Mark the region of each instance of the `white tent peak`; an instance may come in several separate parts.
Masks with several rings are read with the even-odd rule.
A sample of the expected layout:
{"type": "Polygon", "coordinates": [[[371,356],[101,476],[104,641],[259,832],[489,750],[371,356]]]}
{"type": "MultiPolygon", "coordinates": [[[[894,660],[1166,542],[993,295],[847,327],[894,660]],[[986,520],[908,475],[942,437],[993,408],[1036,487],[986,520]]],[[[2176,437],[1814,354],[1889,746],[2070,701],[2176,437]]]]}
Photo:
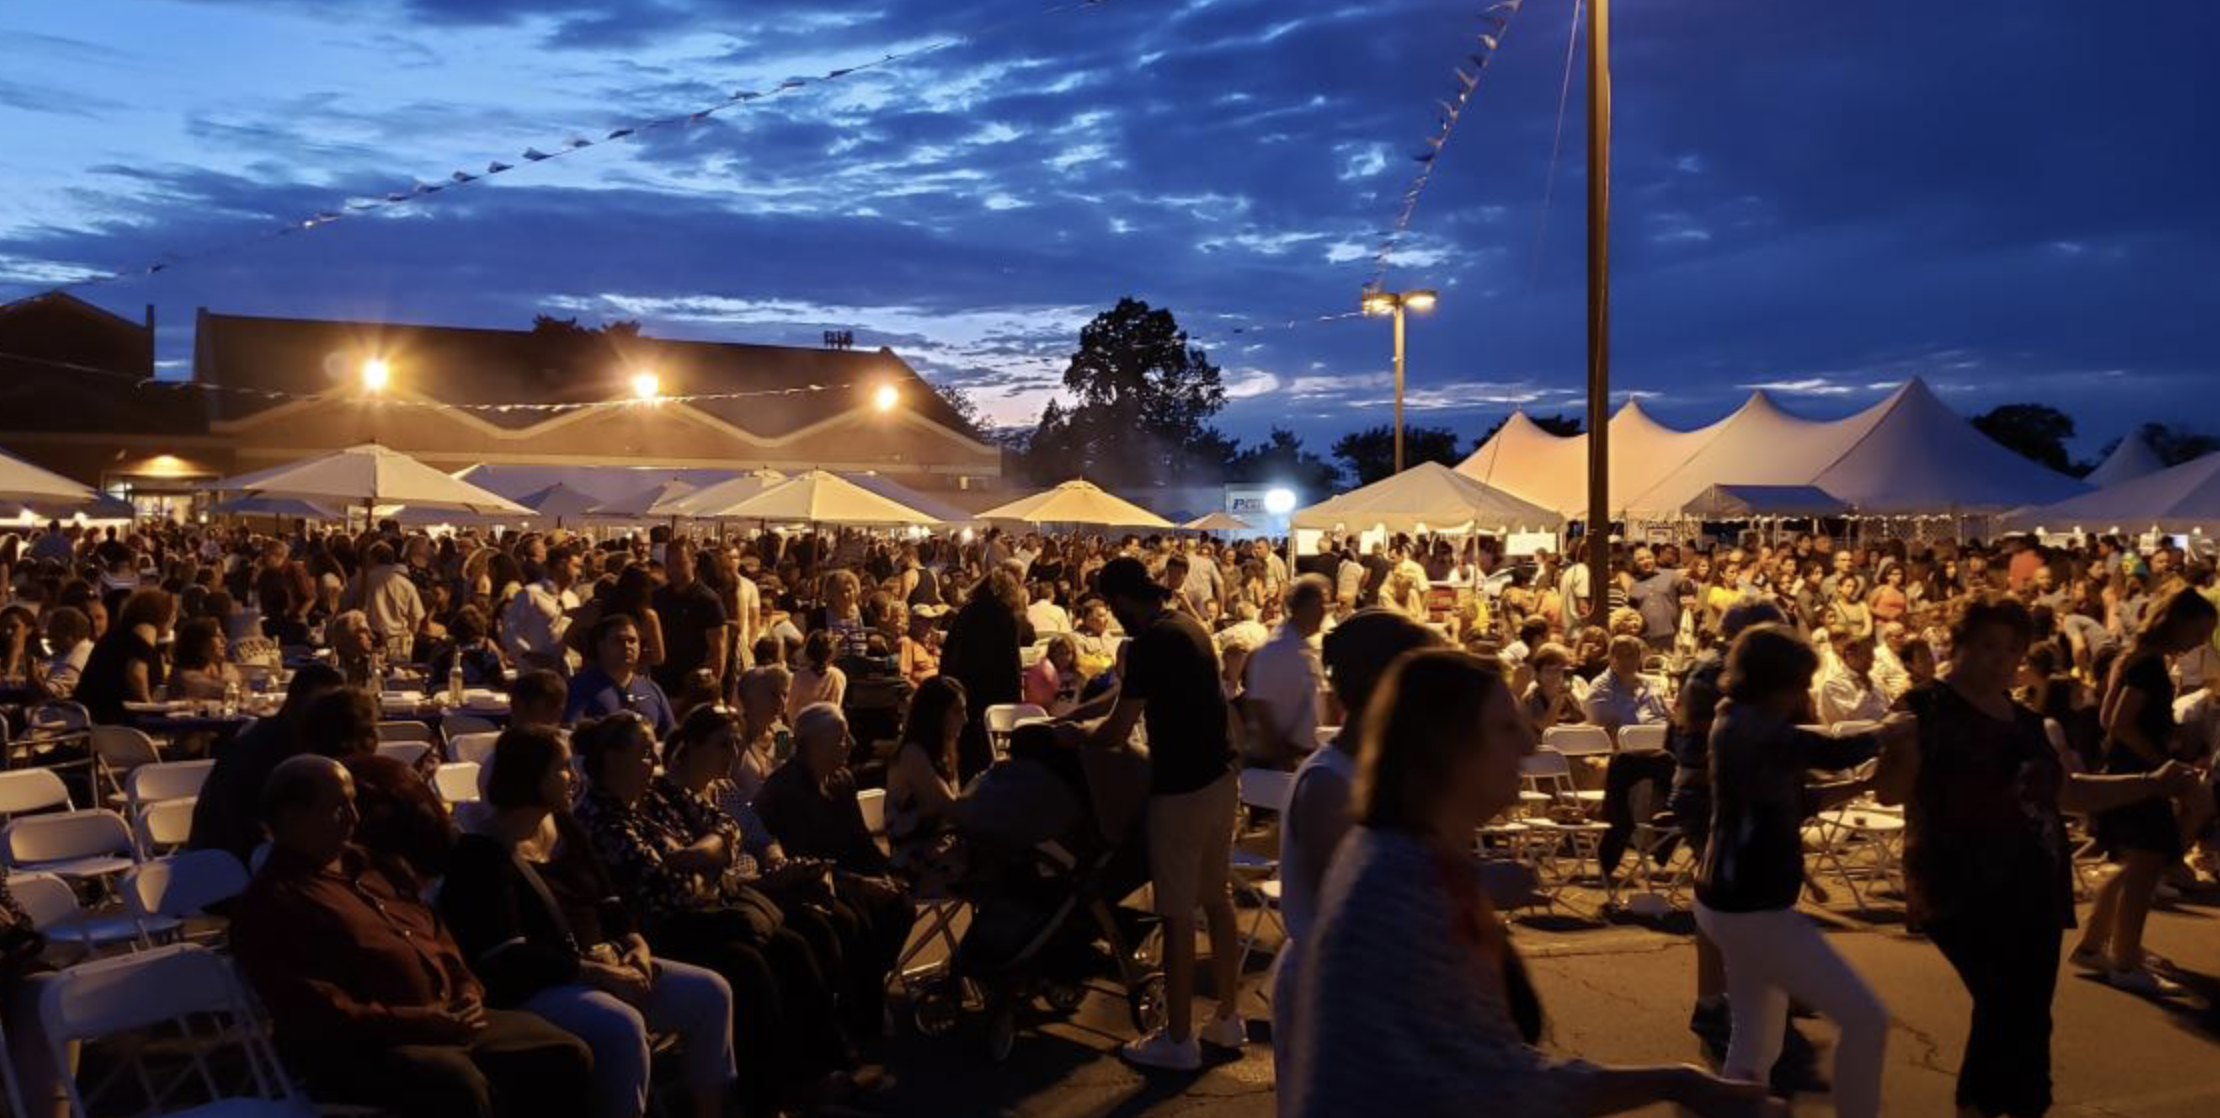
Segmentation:
{"type": "Polygon", "coordinates": [[[2022,510],[2008,519],[2009,527],[2061,531],[2080,529],[2097,533],[2125,532],[2136,533],[2152,528],[2168,532],[2212,531],[2220,525],[2220,451],[2159,471],[2046,506],[2022,510]]]}
{"type": "Polygon", "coordinates": [[[2139,431],[2132,431],[2123,437],[2107,458],[2083,479],[2089,484],[2100,487],[2108,487],[2154,474],[2165,468],[2164,462],[2139,431]]]}

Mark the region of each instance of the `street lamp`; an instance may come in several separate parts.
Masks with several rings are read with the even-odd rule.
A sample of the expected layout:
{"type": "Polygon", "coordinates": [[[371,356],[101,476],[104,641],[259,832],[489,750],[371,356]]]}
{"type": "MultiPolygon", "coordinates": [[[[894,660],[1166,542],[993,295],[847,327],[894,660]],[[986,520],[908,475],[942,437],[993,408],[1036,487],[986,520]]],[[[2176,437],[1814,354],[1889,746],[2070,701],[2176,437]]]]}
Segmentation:
{"type": "Polygon", "coordinates": [[[883,413],[891,411],[900,400],[900,391],[892,384],[882,384],[874,394],[874,405],[878,411],[883,413]]]}
{"type": "Polygon", "coordinates": [[[377,394],[386,388],[390,379],[390,365],[385,359],[373,357],[365,360],[361,365],[360,376],[362,386],[366,393],[377,394]]]}
{"type": "Polygon", "coordinates": [[[1405,329],[1405,310],[1424,312],[1433,308],[1439,299],[1437,293],[1430,289],[1417,289],[1401,292],[1391,292],[1369,287],[1362,294],[1360,304],[1363,313],[1370,316],[1389,315],[1393,317],[1395,403],[1394,408],[1394,470],[1401,473],[1405,465],[1404,442],[1405,329]]]}
{"type": "Polygon", "coordinates": [[[635,371],[630,378],[630,385],[633,396],[637,401],[650,403],[658,401],[660,395],[660,377],[652,371],[635,371]]]}

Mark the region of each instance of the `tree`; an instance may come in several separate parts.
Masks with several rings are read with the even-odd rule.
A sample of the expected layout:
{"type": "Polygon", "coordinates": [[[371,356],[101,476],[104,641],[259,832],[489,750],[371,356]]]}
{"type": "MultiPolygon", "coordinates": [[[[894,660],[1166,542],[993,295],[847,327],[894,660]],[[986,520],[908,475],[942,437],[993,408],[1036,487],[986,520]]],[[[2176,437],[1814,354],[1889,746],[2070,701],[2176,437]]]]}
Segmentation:
{"type": "Polygon", "coordinates": [[[1227,467],[1227,480],[1246,483],[1288,485],[1307,495],[1325,495],[1338,488],[1340,470],[1324,459],[1303,449],[1301,438],[1290,430],[1274,427],[1266,440],[1244,448],[1230,458],[1227,467]]]}
{"type": "MultiPolygon", "coordinates": [[[[1528,415],[1527,420],[1550,434],[1561,436],[1576,436],[1584,433],[1584,422],[1576,416],[1558,414],[1547,416],[1528,415]]],[[[1506,416],[1482,432],[1473,442],[1472,448],[1475,452],[1502,429],[1510,419],[1506,416]]]]}
{"type": "Polygon", "coordinates": [[[963,423],[968,432],[976,435],[987,431],[985,419],[975,399],[961,388],[952,384],[943,384],[925,380],[926,386],[952,410],[963,423]]]}
{"type": "Polygon", "coordinates": [[[1064,385],[1077,400],[1069,410],[1052,401],[1036,428],[1027,457],[1034,473],[1067,477],[1080,474],[1111,485],[1165,485],[1201,470],[1219,471],[1233,446],[1207,423],[1226,402],[1221,373],[1202,349],[1191,346],[1171,313],[1127,296],[1087,325],[1063,376],[1064,385]]]}
{"type": "Polygon", "coordinates": [[[2062,473],[2077,473],[2066,448],[2066,444],[2075,434],[2075,422],[2064,413],[2047,405],[2032,403],[2013,403],[1999,406],[1971,420],[1972,425],[2005,447],[2037,463],[2062,473]]]}
{"type": "Polygon", "coordinates": [[[2161,422],[2148,422],[2139,427],[2138,432],[2166,466],[2170,467],[2220,450],[2220,439],[2185,428],[2178,428],[2161,422]]]}
{"type": "MultiPolygon", "coordinates": [[[[1333,444],[1332,452],[1360,486],[1387,478],[1394,473],[1394,442],[1392,426],[1382,425],[1345,435],[1333,444]]],[[[1405,431],[1405,451],[1406,465],[1432,461],[1454,466],[1461,460],[1458,437],[1451,429],[1436,427],[1407,427],[1405,431]]]]}

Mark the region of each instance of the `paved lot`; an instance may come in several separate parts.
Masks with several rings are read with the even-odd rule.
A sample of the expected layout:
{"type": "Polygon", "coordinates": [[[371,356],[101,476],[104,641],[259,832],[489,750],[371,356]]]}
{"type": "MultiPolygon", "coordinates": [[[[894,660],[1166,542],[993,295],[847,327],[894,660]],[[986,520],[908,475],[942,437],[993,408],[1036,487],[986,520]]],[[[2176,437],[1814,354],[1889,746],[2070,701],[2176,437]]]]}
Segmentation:
{"type": "MultiPolygon", "coordinates": [[[[981,1032],[973,1023],[938,1041],[908,1035],[896,1043],[892,1065],[902,1081],[893,1109],[906,1115],[1009,1115],[1030,1118],[1164,1118],[1174,1115],[1264,1116],[1274,1112],[1269,1045],[1254,1043],[1243,1057],[1192,1076],[1141,1074],[1115,1057],[1116,1045],[1131,1034],[1120,1002],[1105,992],[1092,996],[1075,1016],[1020,1035],[1010,1060],[998,1067],[985,1057],[981,1032]]],[[[1551,1020],[1551,1050],[1606,1062],[1688,1061],[1701,1056],[1685,1025],[1693,992],[1693,947],[1684,934],[1634,924],[1603,923],[1562,913],[1520,922],[1514,935],[1528,957],[1551,1020]]],[[[2199,983],[2206,996],[2199,1002],[2171,1007],[2117,992],[2074,973],[2060,982],[2055,1050],[2058,1107],[2052,1113],[2066,1118],[2211,1118],[2220,1110],[2220,978],[2199,983]]],[[[1878,913],[1869,921],[1829,909],[1833,940],[1880,991],[1894,1018],[1885,1088],[1888,1115],[1949,1115],[1968,1008],[1967,997],[1937,951],[1878,913]]],[[[2193,972],[2220,975],[2220,899],[2160,912],[2152,921],[2150,944],[2193,972]]],[[[1266,1015],[1255,974],[1242,1004],[1256,1018],[1266,1015]]],[[[1826,1098],[1799,1099],[1795,1114],[1831,1115],[1826,1098]]],[[[1825,1022],[1804,1025],[1824,1045],[1833,1035],[1825,1022]]],[[[1576,911],[1593,912],[1593,896],[1573,896],[1576,911]]],[[[1260,1041],[1268,1034],[1260,1021],[1251,1030],[1260,1041]]]]}

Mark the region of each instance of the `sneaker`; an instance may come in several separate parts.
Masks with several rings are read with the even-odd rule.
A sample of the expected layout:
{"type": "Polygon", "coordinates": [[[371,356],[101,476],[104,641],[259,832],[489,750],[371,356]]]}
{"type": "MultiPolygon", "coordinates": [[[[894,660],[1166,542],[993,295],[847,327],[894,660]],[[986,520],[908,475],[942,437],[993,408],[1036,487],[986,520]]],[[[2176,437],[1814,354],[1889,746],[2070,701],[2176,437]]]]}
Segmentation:
{"type": "Polygon", "coordinates": [[[1228,1017],[1212,1017],[1198,1030],[1198,1038],[1201,1043],[1224,1049],[1239,1050],[1245,1046],[1248,1039],[1246,1022],[1239,1014],[1228,1017]]]}
{"type": "Polygon", "coordinates": [[[1729,1005],[1723,999],[1708,1006],[1699,1003],[1693,1010],[1689,1023],[1689,1030],[1699,1038],[1708,1054],[1716,1061],[1723,1061],[1731,1039],[1732,1018],[1729,1005]]]}
{"type": "Polygon", "coordinates": [[[1819,1069],[1819,1050],[1810,1038],[1797,1029],[1791,1021],[1784,1030],[1780,1053],[1768,1076],[1769,1085],[1775,1094],[1782,1097],[1792,1097],[1798,1093],[1821,1094],[1832,1090],[1829,1081],[1819,1069]]]}
{"type": "Polygon", "coordinates": [[[2102,974],[2110,970],[2110,963],[2107,953],[2100,948],[2077,947],[2068,957],[2068,964],[2093,973],[2102,974]]]}
{"type": "Polygon", "coordinates": [[[2146,968],[2140,967],[2128,970],[2115,970],[2106,972],[2106,980],[2113,988],[2146,996],[2174,998],[2188,996],[2189,990],[2180,984],[2159,975],[2146,968]]]}
{"type": "Polygon", "coordinates": [[[1175,1071],[1195,1071],[1201,1068],[1201,1053],[1196,1039],[1175,1040],[1165,1030],[1158,1030],[1124,1045],[1120,1051],[1125,1060],[1144,1067],[1175,1071]]]}

